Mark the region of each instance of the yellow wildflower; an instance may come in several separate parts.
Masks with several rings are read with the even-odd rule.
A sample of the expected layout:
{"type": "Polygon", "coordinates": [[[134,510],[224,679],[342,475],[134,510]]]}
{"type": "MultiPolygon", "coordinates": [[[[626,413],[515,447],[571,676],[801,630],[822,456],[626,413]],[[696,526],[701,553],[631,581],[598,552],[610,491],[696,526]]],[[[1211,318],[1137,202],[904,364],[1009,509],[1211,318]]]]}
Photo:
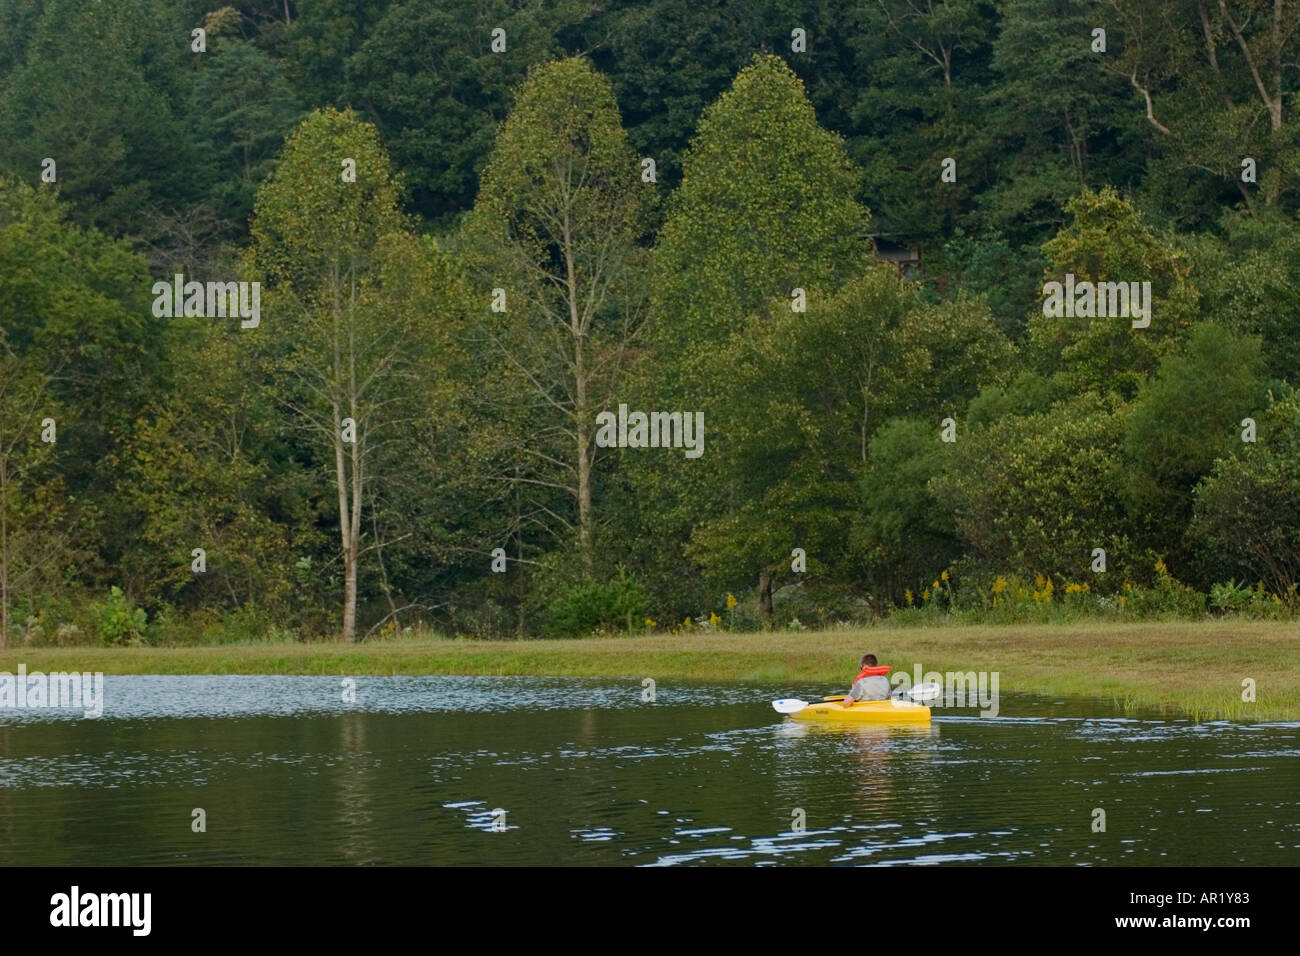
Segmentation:
{"type": "Polygon", "coordinates": [[[709,623],[711,626],[715,626],[720,623],[721,619],[716,613],[710,612],[709,623]]]}
{"type": "Polygon", "coordinates": [[[734,595],[732,593],[728,593],[726,597],[726,605],[729,610],[733,609],[737,606],[738,602],[734,595]]]}
{"type": "Polygon", "coordinates": [[[945,582],[949,580],[949,574],[945,569],[941,574],[941,580],[945,581],[945,582]]]}
{"type": "Polygon", "coordinates": [[[914,596],[910,589],[905,589],[905,599],[908,606],[912,605],[914,601],[914,596]]]}

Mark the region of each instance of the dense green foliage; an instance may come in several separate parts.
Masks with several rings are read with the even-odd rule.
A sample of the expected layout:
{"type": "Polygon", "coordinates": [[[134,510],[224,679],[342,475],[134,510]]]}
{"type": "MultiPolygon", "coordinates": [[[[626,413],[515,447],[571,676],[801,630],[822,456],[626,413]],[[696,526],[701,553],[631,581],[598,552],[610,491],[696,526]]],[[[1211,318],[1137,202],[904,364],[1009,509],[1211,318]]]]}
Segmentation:
{"type": "Polygon", "coordinates": [[[0,1],[0,643],[126,642],[213,633],[365,636],[423,624],[474,635],[559,635],[613,628],[799,626],[898,612],[898,617],[1294,613],[1300,606],[1300,188],[1300,139],[1293,119],[1300,3],[1151,4],[1145,0],[905,0],[684,2],[477,0],[0,1]],[[198,282],[260,282],[262,320],[157,313],[149,288],[179,273],[198,282]],[[703,415],[702,455],[682,447],[613,447],[598,438],[598,414],[619,410],[703,415]],[[1044,312],[1045,284],[1149,284],[1149,326],[1120,315],[1044,312]],[[886,239],[920,253],[923,266],[905,277],[876,258],[886,239]]]}

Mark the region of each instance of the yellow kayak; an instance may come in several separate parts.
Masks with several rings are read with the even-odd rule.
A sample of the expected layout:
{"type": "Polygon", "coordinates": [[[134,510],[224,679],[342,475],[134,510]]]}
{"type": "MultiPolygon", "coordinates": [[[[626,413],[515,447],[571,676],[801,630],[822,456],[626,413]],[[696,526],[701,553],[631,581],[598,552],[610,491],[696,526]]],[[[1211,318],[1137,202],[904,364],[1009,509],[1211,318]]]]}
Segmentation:
{"type": "Polygon", "coordinates": [[[929,723],[931,719],[930,707],[908,701],[894,700],[855,702],[852,706],[846,709],[840,700],[811,702],[802,709],[789,713],[796,720],[825,720],[829,721],[906,724],[929,723]]]}

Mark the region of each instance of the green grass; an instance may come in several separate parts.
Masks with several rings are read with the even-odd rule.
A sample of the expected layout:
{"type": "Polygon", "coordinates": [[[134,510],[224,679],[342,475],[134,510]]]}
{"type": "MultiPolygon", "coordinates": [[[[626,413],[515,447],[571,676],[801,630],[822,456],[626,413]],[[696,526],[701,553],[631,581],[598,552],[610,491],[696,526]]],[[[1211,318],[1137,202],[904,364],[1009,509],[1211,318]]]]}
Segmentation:
{"type": "Polygon", "coordinates": [[[1155,710],[1202,719],[1300,720],[1300,629],[1292,622],[1207,621],[1162,623],[984,627],[868,628],[792,633],[648,635],[547,641],[484,641],[399,638],[353,646],[332,643],[163,648],[13,648],[0,651],[0,671],[13,672],[21,662],[31,670],[86,670],[117,674],[270,674],[415,675],[432,674],[550,676],[758,681],[769,683],[824,683],[828,692],[847,688],[861,653],[876,652],[882,662],[911,673],[918,662],[927,671],[998,671],[1001,691],[1109,698],[1126,711],[1155,710]],[[1255,679],[1257,702],[1244,704],[1240,696],[1244,678],[1255,679]]]}

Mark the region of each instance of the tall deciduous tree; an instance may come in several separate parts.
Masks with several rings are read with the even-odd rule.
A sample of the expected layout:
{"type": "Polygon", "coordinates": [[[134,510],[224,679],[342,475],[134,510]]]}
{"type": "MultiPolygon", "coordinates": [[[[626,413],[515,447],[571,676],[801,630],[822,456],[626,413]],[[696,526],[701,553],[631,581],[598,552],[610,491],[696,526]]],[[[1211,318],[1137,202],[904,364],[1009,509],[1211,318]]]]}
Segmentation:
{"type": "Polygon", "coordinates": [[[748,315],[769,309],[774,299],[789,297],[793,288],[834,288],[863,267],[868,211],[856,200],[861,176],[850,163],[840,138],[820,127],[800,81],[779,57],[759,54],[703,116],[684,162],[683,182],[675,194],[655,251],[654,309],[664,340],[680,345],[722,341],[748,315]]]}
{"type": "MultiPolygon", "coordinates": [[[[675,599],[696,583],[682,551],[694,528],[728,511],[734,505],[733,488],[717,482],[710,456],[717,454],[715,441],[731,441],[727,416],[718,400],[718,386],[729,381],[726,346],[733,335],[761,331],[763,319],[789,308],[796,287],[815,297],[835,288],[867,266],[870,248],[866,235],[868,212],[855,198],[860,180],[838,137],[820,127],[800,80],[779,57],[759,54],[705,113],[684,162],[684,172],[654,252],[652,300],[656,354],[644,364],[638,387],[649,407],[703,412],[708,442],[702,459],[691,461],[675,455],[643,455],[627,459],[639,529],[625,532],[623,538],[670,549],[655,562],[671,571],[653,586],[675,599]]],[[[771,582],[760,574],[760,591],[771,582]]]]}
{"type": "Polygon", "coordinates": [[[289,138],[277,172],[257,194],[247,271],[269,283],[261,327],[245,334],[259,335],[274,372],[274,396],[289,411],[330,478],[335,493],[344,584],[342,634],[345,641],[356,640],[359,566],[368,529],[365,517],[387,443],[404,441],[412,434],[431,318],[386,308],[380,278],[388,242],[400,243],[405,224],[397,206],[398,188],[373,126],[359,121],[353,113],[326,109],[312,113],[289,138]]]}
{"type": "Polygon", "coordinates": [[[608,407],[646,314],[640,289],[641,238],[654,187],[642,181],[635,155],[629,148],[610,86],[584,59],[575,58],[537,66],[519,91],[491,155],[467,231],[479,251],[485,322],[481,326],[498,374],[514,381],[541,415],[531,419],[532,430],[515,441],[512,460],[523,467],[502,479],[559,489],[572,496],[578,550],[583,568],[590,572],[594,563],[593,475],[596,463],[595,415],[608,407]],[[504,289],[506,312],[488,312],[490,289],[504,289]]]}

